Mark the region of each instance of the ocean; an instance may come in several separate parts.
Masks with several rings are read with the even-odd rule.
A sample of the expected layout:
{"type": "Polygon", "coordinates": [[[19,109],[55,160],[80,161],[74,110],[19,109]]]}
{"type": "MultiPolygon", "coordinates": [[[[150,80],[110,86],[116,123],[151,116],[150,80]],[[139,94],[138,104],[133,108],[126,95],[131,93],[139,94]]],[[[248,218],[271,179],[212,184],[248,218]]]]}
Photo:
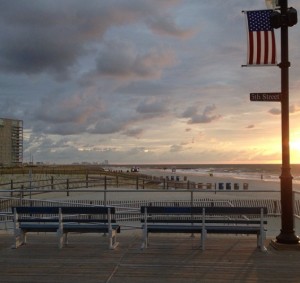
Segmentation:
{"type": "MultiPolygon", "coordinates": [[[[271,181],[276,181],[280,182],[281,168],[281,164],[153,164],[149,165],[134,165],[138,168],[143,168],[158,169],[167,172],[175,172],[190,175],[188,174],[198,175],[200,176],[213,174],[213,176],[220,177],[229,177],[237,179],[245,179],[271,181]]],[[[293,183],[297,183],[300,184],[300,164],[291,164],[291,173],[293,177],[293,183]]]]}

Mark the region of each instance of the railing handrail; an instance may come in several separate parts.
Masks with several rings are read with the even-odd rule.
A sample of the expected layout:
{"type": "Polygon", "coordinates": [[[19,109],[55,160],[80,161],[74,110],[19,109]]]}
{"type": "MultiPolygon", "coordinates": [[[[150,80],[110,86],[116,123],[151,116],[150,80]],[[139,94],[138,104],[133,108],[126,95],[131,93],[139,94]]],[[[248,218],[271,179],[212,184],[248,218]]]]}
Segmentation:
{"type": "MultiPolygon", "coordinates": [[[[150,189],[96,189],[80,189],[76,188],[76,192],[131,192],[168,192],[172,193],[181,192],[194,192],[213,193],[216,191],[219,193],[274,193],[280,193],[280,191],[278,190],[252,190],[254,189],[248,190],[225,190],[203,189],[154,189],[156,190],[150,189]]],[[[25,189],[14,189],[13,192],[37,192],[41,193],[66,192],[66,189],[54,189],[42,190],[23,188],[25,189]]],[[[10,188],[5,190],[0,190],[0,193],[9,193],[11,192],[10,188]]],[[[68,189],[71,190],[75,190],[72,188],[68,189]]]]}

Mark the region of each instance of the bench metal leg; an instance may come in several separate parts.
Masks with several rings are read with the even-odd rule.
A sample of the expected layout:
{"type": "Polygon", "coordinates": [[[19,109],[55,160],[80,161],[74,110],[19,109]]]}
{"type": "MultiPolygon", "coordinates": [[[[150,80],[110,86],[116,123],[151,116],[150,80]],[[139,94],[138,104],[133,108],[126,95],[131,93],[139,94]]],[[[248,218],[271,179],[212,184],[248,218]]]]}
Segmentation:
{"type": "Polygon", "coordinates": [[[147,248],[148,246],[148,233],[146,229],[143,229],[143,242],[141,248],[142,249],[147,248]]]}
{"type": "Polygon", "coordinates": [[[201,234],[200,238],[201,236],[201,248],[203,252],[205,249],[205,243],[207,234],[207,230],[205,229],[203,230],[202,230],[201,234]]]}
{"type": "Polygon", "coordinates": [[[111,230],[109,233],[109,249],[115,249],[117,247],[119,243],[117,241],[117,232],[115,230],[111,230]]]}
{"type": "Polygon", "coordinates": [[[266,252],[267,250],[268,249],[264,246],[264,242],[266,238],[266,231],[262,231],[264,232],[257,234],[257,247],[261,249],[260,250],[263,252],[266,252]]]}
{"type": "Polygon", "coordinates": [[[26,244],[26,233],[24,233],[24,231],[20,229],[15,229],[14,233],[15,235],[15,243],[14,248],[17,248],[22,245],[26,244]]]}
{"type": "Polygon", "coordinates": [[[58,246],[60,249],[63,248],[64,244],[64,235],[62,230],[58,229],[57,231],[58,241],[58,246]]]}

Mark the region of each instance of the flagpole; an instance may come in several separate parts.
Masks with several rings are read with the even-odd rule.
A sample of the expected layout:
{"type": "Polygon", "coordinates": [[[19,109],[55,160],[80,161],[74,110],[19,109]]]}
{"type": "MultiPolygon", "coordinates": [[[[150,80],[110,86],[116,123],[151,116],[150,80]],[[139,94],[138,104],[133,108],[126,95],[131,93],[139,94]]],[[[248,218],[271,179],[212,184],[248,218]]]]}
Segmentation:
{"type": "Polygon", "coordinates": [[[281,69],[281,91],[282,95],[281,106],[282,139],[282,164],[280,180],[281,198],[281,206],[282,210],[281,215],[281,231],[274,242],[281,244],[300,244],[299,239],[295,234],[294,225],[294,208],[292,178],[290,164],[289,130],[289,69],[290,65],[288,47],[288,22],[283,20],[288,18],[288,0],[281,0],[280,3],[281,17],[282,21],[281,28],[281,63],[278,65],[281,69]]]}

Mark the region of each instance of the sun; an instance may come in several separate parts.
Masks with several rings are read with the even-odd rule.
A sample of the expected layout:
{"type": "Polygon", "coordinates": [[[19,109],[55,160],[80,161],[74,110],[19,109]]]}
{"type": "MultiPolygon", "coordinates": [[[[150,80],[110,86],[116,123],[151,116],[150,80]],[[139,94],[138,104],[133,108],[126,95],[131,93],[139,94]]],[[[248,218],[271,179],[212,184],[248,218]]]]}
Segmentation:
{"type": "Polygon", "coordinates": [[[290,153],[291,163],[296,163],[296,164],[300,163],[300,139],[298,139],[290,141],[290,153]]]}

